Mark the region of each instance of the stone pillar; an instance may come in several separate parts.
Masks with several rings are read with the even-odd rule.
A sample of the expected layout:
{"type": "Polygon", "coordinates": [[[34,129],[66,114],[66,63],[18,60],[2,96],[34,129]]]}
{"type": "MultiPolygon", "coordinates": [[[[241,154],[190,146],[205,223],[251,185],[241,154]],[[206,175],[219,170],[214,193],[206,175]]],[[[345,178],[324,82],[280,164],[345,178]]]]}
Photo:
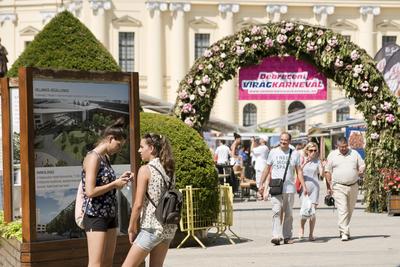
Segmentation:
{"type": "Polygon", "coordinates": [[[379,15],[380,13],[380,7],[366,6],[362,6],[361,8],[360,6],[361,22],[359,36],[359,43],[360,47],[364,48],[368,54],[372,57],[373,57],[375,52],[374,47],[375,49],[374,44],[376,43],[374,30],[374,16],[379,15]]]}
{"type": "MultiPolygon", "coordinates": [[[[335,6],[321,5],[314,5],[313,10],[317,24],[323,27],[327,27],[328,25],[328,16],[333,14],[335,10],[335,6]]],[[[318,121],[322,123],[327,123],[331,122],[332,117],[332,113],[331,112],[327,112],[327,113],[319,115],[318,117],[318,121]]],[[[332,83],[328,81],[327,84],[327,100],[332,100],[332,95],[330,92],[335,89],[331,87],[332,83]]],[[[322,104],[326,101],[312,101],[312,106],[322,104]]]]}
{"type": "Polygon", "coordinates": [[[332,15],[334,13],[335,9],[335,7],[334,6],[320,5],[316,5],[313,7],[313,11],[316,17],[316,19],[317,23],[321,26],[326,27],[328,26],[328,15],[332,15]]]}
{"type": "Polygon", "coordinates": [[[108,39],[109,41],[108,27],[109,25],[107,15],[107,10],[111,10],[111,1],[109,0],[90,0],[90,6],[92,10],[92,21],[91,19],[92,24],[91,28],[93,32],[93,33],[100,42],[107,48],[108,48],[108,39]]]}
{"type": "Polygon", "coordinates": [[[288,9],[287,5],[267,5],[266,7],[266,11],[269,15],[270,18],[272,22],[277,22],[281,21],[281,14],[286,14],[288,9]]]}
{"type": "MultiPolygon", "coordinates": [[[[238,115],[237,111],[239,102],[237,97],[238,92],[236,77],[231,80],[223,83],[217,95],[214,106],[213,111],[214,115],[220,119],[229,122],[234,123],[238,123],[238,115]]],[[[226,36],[234,34],[234,14],[238,12],[240,7],[239,4],[221,4],[217,7],[220,13],[219,28],[219,40],[226,36]]]]}
{"type": "Polygon", "coordinates": [[[17,45],[15,39],[17,18],[17,14],[15,13],[10,12],[8,13],[0,13],[0,33],[1,43],[6,49],[8,53],[7,57],[8,61],[8,65],[7,63],[8,70],[10,69],[17,56],[15,47],[17,47],[17,45]]]}
{"type": "Polygon", "coordinates": [[[187,3],[169,3],[169,9],[172,13],[173,18],[170,43],[171,43],[171,54],[170,67],[171,71],[170,88],[167,95],[167,100],[170,102],[174,102],[176,98],[176,93],[180,82],[188,70],[188,60],[187,56],[188,54],[187,47],[188,49],[187,32],[186,23],[185,12],[189,12],[191,8],[191,4],[187,3]]]}
{"type": "Polygon", "coordinates": [[[146,7],[148,11],[147,22],[147,27],[146,31],[147,35],[147,45],[146,49],[147,61],[146,63],[147,67],[147,94],[153,97],[158,98],[161,100],[163,99],[163,70],[162,65],[163,65],[162,42],[162,29],[161,12],[168,10],[168,4],[164,2],[146,2],[146,7]]]}

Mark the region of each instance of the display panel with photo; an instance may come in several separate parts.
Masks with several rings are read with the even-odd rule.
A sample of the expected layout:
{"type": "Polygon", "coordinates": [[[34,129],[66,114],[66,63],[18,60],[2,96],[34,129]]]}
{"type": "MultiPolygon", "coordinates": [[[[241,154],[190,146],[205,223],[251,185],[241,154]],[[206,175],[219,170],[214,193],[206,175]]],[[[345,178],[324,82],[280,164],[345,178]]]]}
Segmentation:
{"type": "MultiPolygon", "coordinates": [[[[83,233],[75,224],[74,217],[75,200],[78,184],[81,179],[82,163],[85,156],[95,145],[100,136],[102,130],[120,117],[124,117],[126,122],[129,122],[129,92],[130,88],[128,82],[100,82],[73,80],[41,79],[33,79],[33,95],[34,143],[35,178],[36,190],[36,215],[37,239],[42,240],[82,237],[83,233]]],[[[130,169],[130,159],[129,144],[126,144],[118,155],[112,157],[111,162],[117,174],[130,169]]],[[[130,193],[126,189],[122,197],[126,207],[131,206],[127,202],[130,198],[130,193]]]]}

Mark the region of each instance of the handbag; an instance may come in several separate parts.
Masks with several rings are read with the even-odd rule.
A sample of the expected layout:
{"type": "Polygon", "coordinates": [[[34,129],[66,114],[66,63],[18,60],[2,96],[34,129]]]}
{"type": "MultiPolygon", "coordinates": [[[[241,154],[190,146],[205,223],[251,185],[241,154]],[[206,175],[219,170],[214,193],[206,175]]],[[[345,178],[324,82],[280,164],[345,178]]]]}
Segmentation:
{"type": "Polygon", "coordinates": [[[82,180],[79,184],[76,197],[75,204],[75,221],[78,227],[82,229],[84,229],[83,219],[86,213],[89,201],[91,200],[89,198],[88,200],[83,211],[82,212],[82,208],[84,201],[84,194],[82,186],[82,180]]]}
{"type": "Polygon", "coordinates": [[[291,149],[290,148],[288,160],[287,161],[285,170],[284,174],[283,179],[271,179],[269,183],[270,190],[269,191],[270,195],[273,196],[277,195],[281,195],[283,191],[283,185],[286,178],[286,176],[288,168],[290,161],[291,155],[293,150],[291,149]]]}

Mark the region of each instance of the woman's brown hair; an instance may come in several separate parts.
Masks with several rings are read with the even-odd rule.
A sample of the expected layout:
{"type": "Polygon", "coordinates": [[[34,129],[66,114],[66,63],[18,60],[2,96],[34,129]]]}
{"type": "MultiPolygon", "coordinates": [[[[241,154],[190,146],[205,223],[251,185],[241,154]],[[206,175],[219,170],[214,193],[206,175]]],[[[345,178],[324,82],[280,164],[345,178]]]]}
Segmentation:
{"type": "Polygon", "coordinates": [[[153,133],[148,133],[143,136],[143,137],[146,141],[147,144],[153,146],[154,150],[153,155],[156,157],[160,158],[161,163],[167,175],[173,180],[175,168],[175,162],[173,156],[172,149],[169,141],[165,136],[153,133]]]}

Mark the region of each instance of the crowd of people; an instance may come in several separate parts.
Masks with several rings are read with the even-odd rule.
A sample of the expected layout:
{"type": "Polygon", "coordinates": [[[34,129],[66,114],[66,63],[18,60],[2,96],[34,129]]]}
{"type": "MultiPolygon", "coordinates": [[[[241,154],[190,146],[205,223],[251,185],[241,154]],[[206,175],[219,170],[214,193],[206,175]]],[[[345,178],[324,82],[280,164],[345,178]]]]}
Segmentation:
{"type": "Polygon", "coordinates": [[[310,201],[312,212],[300,218],[300,231],[297,236],[300,240],[304,239],[306,222],[309,221],[308,241],[315,241],[314,231],[316,223],[316,211],[319,204],[320,192],[320,178],[325,179],[328,195],[333,197],[338,213],[338,221],[339,235],[342,241],[351,239],[349,227],[352,214],[357,198],[359,177],[361,177],[365,168],[365,163],[357,151],[349,148],[348,142],[345,137],[340,137],[336,145],[337,149],[331,151],[326,159],[320,159],[319,146],[316,142],[299,143],[294,147],[291,143],[292,139],[290,133],[284,131],[280,136],[280,144],[270,149],[268,145],[268,137],[262,135],[257,138],[251,138],[250,150],[241,144],[240,135],[234,133],[235,139],[230,148],[226,144],[222,139],[214,154],[215,161],[221,174],[224,164],[230,164],[239,169],[253,169],[255,172],[244,172],[240,175],[255,180],[258,191],[258,199],[270,200],[272,205],[272,236],[271,243],[276,245],[293,243],[293,208],[295,195],[299,194],[301,202],[310,201]],[[272,179],[282,179],[282,192],[276,196],[269,193],[269,186],[272,179]]]}
{"type": "MultiPolygon", "coordinates": [[[[174,178],[175,164],[170,143],[166,137],[155,133],[147,133],[141,138],[139,151],[145,165],[141,166],[136,177],[129,171],[125,171],[118,179],[110,163],[110,156],[120,152],[127,138],[126,129],[123,119],[119,119],[114,123],[106,128],[94,149],[88,152],[83,162],[82,173],[82,189],[85,195],[82,207],[84,228],[87,238],[89,261],[88,266],[112,266],[116,244],[118,223],[116,190],[122,188],[136,178],[136,192],[129,223],[128,234],[131,247],[122,266],[139,266],[148,255],[150,255],[150,266],[162,266],[170,244],[177,229],[177,224],[163,224],[158,221],[155,215],[156,206],[152,202],[158,203],[167,187],[175,184],[174,178]]],[[[309,199],[313,211],[309,216],[301,217],[299,239],[303,238],[307,219],[310,227],[308,238],[311,242],[315,240],[314,231],[316,223],[316,209],[319,203],[320,186],[318,181],[320,176],[325,176],[328,193],[334,196],[338,213],[338,224],[341,241],[346,241],[351,238],[349,226],[353,210],[356,202],[358,189],[358,179],[366,166],[358,152],[349,148],[346,138],[338,138],[337,149],[332,151],[324,164],[318,157],[318,144],[311,142],[296,148],[291,145],[291,136],[287,131],[280,134],[280,144],[272,149],[268,148],[268,138],[262,135],[258,138],[252,138],[250,147],[242,146],[240,134],[235,134],[235,140],[229,148],[223,139],[215,152],[214,160],[220,168],[225,165],[233,166],[233,169],[242,170],[243,165],[254,166],[253,174],[257,186],[259,195],[265,198],[267,194],[272,204],[272,243],[276,245],[293,243],[293,208],[295,196],[298,192],[302,200],[309,199]],[[272,193],[272,188],[278,184],[280,191],[272,193]],[[271,184],[271,193],[267,188],[271,184]],[[280,183],[275,182],[282,179],[280,183]]]]}

